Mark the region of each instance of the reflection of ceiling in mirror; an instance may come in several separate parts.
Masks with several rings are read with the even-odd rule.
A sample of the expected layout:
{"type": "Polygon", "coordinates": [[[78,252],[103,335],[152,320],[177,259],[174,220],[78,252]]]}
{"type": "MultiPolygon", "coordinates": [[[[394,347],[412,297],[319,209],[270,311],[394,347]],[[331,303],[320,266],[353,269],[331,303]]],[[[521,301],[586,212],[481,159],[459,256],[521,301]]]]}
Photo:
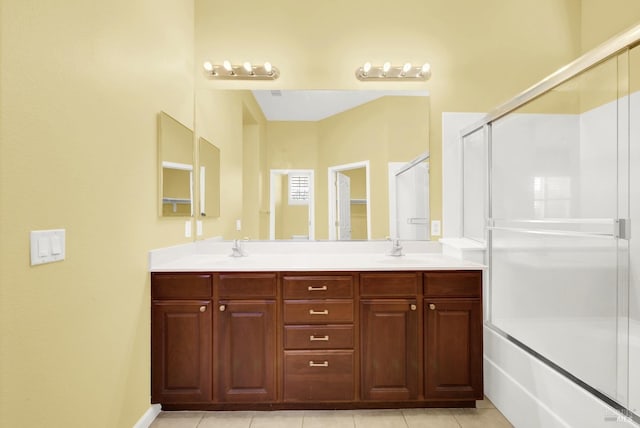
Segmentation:
{"type": "Polygon", "coordinates": [[[429,92],[425,90],[418,91],[398,90],[392,91],[378,90],[358,91],[300,90],[254,90],[253,95],[260,106],[266,119],[270,121],[318,121],[353,108],[384,96],[429,96],[429,92]]]}

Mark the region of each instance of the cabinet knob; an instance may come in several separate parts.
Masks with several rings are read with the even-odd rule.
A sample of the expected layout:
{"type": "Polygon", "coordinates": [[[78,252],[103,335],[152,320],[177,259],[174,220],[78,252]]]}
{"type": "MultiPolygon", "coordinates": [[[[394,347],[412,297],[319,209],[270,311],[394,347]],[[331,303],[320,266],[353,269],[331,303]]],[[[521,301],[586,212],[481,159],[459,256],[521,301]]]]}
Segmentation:
{"type": "Polygon", "coordinates": [[[429,303],[429,308],[430,310],[434,310],[436,309],[436,305],[432,303],[430,305],[429,303]]]}
{"type": "Polygon", "coordinates": [[[206,306],[202,305],[204,306],[200,306],[199,310],[201,311],[199,312],[203,312],[202,313],[206,311],[207,307],[206,309],[206,306]]]}
{"type": "Polygon", "coordinates": [[[219,311],[224,312],[226,309],[226,305],[223,304],[219,306],[219,311]]]}
{"type": "Polygon", "coordinates": [[[414,311],[418,308],[417,307],[415,304],[411,304],[410,307],[411,310],[414,311]]]}

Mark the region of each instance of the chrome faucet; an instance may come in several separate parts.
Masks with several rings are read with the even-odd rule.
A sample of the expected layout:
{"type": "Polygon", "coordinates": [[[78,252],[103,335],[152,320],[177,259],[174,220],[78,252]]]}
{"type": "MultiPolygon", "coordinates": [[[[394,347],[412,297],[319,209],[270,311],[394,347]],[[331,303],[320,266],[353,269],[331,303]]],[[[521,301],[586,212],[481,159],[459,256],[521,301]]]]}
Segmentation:
{"type": "Polygon", "coordinates": [[[388,255],[396,257],[403,256],[402,249],[403,251],[403,247],[402,247],[399,239],[392,239],[392,247],[388,255]]]}
{"type": "Polygon", "coordinates": [[[232,252],[231,256],[234,257],[245,257],[248,255],[247,254],[244,250],[243,245],[241,240],[237,239],[235,239],[232,248],[232,252]]]}

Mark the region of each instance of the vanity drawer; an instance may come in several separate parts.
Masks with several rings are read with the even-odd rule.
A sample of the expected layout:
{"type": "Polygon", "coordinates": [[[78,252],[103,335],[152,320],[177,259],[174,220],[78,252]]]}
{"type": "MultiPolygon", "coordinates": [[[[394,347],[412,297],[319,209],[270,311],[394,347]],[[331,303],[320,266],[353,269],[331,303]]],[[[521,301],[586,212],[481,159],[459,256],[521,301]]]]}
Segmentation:
{"type": "Polygon", "coordinates": [[[353,294],[353,276],[334,276],[326,275],[324,276],[285,276],[283,279],[283,295],[285,299],[313,299],[336,298],[351,298],[353,294]]]}
{"type": "Polygon", "coordinates": [[[414,297],[419,294],[420,282],[420,276],[416,273],[375,273],[371,274],[360,274],[360,294],[364,297],[414,297]]]}
{"type": "Polygon", "coordinates": [[[212,295],[212,275],[208,274],[178,274],[152,273],[151,280],[151,295],[152,299],[173,299],[177,300],[184,299],[210,299],[212,295]]]}
{"type": "Polygon", "coordinates": [[[284,322],[287,324],[318,324],[341,323],[352,323],[354,319],[354,309],[352,300],[307,300],[305,301],[285,301],[284,306],[284,322]]]}
{"type": "Polygon", "coordinates": [[[459,271],[455,272],[430,272],[424,274],[424,280],[425,288],[424,293],[426,297],[481,297],[482,283],[482,271],[459,271]]]}
{"type": "Polygon", "coordinates": [[[277,282],[275,273],[232,273],[228,274],[219,274],[218,297],[222,299],[238,299],[275,298],[276,294],[277,282]]]}
{"type": "Polygon", "coordinates": [[[306,326],[308,325],[301,325],[299,326],[285,326],[284,331],[284,345],[285,349],[352,349],[354,346],[354,331],[352,325],[306,326]]]}
{"type": "Polygon", "coordinates": [[[284,401],[336,401],[353,400],[355,395],[354,390],[354,351],[285,351],[284,358],[284,401]]]}

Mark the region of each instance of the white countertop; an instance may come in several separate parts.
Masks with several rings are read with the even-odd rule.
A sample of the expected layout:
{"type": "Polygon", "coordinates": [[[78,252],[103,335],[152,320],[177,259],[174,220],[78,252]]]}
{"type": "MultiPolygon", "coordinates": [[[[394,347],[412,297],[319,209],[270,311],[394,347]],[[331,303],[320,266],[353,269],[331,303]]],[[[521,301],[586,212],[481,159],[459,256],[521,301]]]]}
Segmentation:
{"type": "Polygon", "coordinates": [[[434,270],[481,270],[485,267],[481,264],[462,260],[441,254],[440,246],[435,243],[428,243],[424,246],[408,244],[404,255],[397,257],[386,255],[391,244],[369,243],[361,243],[357,245],[345,245],[345,243],[268,243],[252,242],[243,244],[248,255],[244,257],[231,257],[231,242],[195,243],[194,247],[181,246],[152,251],[150,255],[150,272],[216,272],[283,271],[395,271],[434,270]]]}

